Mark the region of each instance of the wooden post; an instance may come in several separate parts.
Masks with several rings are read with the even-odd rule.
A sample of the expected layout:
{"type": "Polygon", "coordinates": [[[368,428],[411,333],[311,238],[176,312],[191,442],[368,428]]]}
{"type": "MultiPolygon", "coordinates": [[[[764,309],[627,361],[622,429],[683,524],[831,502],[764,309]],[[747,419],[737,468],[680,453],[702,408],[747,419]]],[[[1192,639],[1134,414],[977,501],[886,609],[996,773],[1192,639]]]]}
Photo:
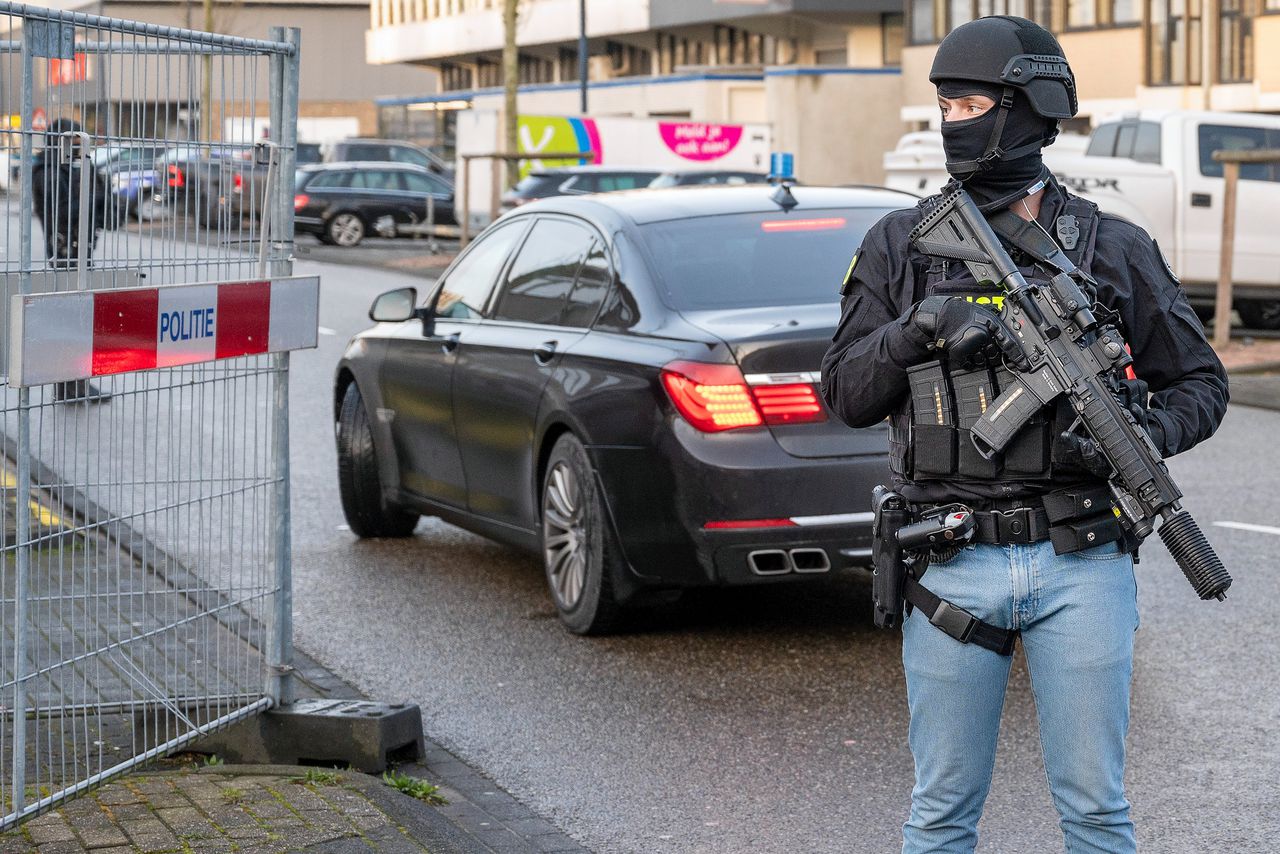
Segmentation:
{"type": "Polygon", "coordinates": [[[1214,347],[1220,351],[1229,344],[1233,301],[1233,268],[1239,163],[1227,160],[1224,164],[1224,180],[1223,213],[1219,275],[1215,300],[1215,318],[1213,340],[1214,347]]]}
{"type": "Polygon", "coordinates": [[[1241,151],[1219,150],[1213,152],[1211,159],[1224,164],[1224,204],[1219,275],[1215,299],[1215,316],[1213,346],[1219,350],[1229,343],[1231,316],[1233,305],[1233,269],[1237,196],[1240,164],[1280,163],[1280,149],[1254,149],[1241,151]]]}
{"type": "Polygon", "coordinates": [[[462,163],[462,170],[457,187],[455,198],[455,216],[460,227],[459,249],[464,248],[469,241],[468,179],[472,155],[463,155],[461,159],[462,163]]]}
{"type": "Polygon", "coordinates": [[[505,157],[494,157],[491,162],[491,180],[489,212],[489,222],[496,220],[499,210],[501,190],[504,184],[503,179],[508,162],[517,162],[505,157]]]}

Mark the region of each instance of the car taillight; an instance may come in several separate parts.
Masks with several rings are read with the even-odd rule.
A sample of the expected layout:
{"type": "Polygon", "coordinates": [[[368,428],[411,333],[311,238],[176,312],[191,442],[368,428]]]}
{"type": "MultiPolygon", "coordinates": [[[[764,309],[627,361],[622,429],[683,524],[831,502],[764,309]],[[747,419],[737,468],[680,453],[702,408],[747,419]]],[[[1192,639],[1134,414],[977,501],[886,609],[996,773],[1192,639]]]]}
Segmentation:
{"type": "Polygon", "coordinates": [[[307,206],[310,202],[309,196],[300,193],[295,195],[294,202],[295,211],[299,210],[307,206]]]}
{"type": "Polygon", "coordinates": [[[762,425],[763,418],[740,371],[733,365],[676,361],[664,366],[661,371],[662,383],[672,401],[682,416],[696,428],[704,432],[715,432],[762,425]]]}
{"type": "Polygon", "coordinates": [[[168,181],[168,186],[172,188],[181,188],[185,186],[185,176],[180,168],[172,164],[167,167],[168,181]]]}
{"type": "Polygon", "coordinates": [[[813,384],[797,383],[795,384],[759,385],[751,385],[751,391],[766,423],[771,425],[821,422],[827,419],[813,384]]]}

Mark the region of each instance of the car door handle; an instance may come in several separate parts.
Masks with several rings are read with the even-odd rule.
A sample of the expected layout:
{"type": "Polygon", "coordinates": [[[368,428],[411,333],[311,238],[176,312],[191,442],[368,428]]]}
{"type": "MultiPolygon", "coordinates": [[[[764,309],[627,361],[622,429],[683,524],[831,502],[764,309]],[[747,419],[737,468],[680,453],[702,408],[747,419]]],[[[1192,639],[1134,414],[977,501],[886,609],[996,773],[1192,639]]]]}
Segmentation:
{"type": "Polygon", "coordinates": [[[460,333],[455,332],[435,339],[440,343],[441,351],[446,354],[451,353],[456,350],[460,341],[460,333]]]}
{"type": "Polygon", "coordinates": [[[537,363],[544,366],[550,363],[555,354],[558,342],[554,340],[544,342],[534,349],[534,358],[537,363]]]}

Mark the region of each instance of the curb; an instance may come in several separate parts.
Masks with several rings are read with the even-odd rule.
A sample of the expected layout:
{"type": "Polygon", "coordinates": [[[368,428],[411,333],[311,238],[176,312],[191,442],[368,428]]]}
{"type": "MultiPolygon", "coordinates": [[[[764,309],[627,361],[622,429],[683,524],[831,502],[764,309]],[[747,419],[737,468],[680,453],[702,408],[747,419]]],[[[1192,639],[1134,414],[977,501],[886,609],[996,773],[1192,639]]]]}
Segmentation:
{"type": "Polygon", "coordinates": [[[1280,361],[1272,361],[1252,365],[1244,366],[1233,369],[1228,369],[1229,376],[1236,375],[1243,375],[1243,376],[1280,371],[1280,361]]]}

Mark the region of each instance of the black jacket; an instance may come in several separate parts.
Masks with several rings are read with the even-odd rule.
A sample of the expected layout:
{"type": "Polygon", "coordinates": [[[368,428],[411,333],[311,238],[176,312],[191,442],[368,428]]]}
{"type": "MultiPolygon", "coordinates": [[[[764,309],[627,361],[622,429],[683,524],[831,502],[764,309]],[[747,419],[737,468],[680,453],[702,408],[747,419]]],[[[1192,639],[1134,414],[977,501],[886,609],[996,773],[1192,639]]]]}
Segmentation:
{"type": "MultiPolygon", "coordinates": [[[[1213,434],[1224,416],[1228,397],[1227,373],[1205,338],[1202,326],[1152,238],[1143,229],[1117,216],[1101,215],[1090,273],[1099,283],[1098,302],[1119,313],[1121,329],[1131,349],[1136,375],[1149,384],[1151,413],[1164,432],[1162,454],[1167,457],[1188,449],[1213,434]]],[[[925,340],[908,323],[912,307],[925,296],[926,273],[932,260],[909,245],[908,234],[921,219],[921,208],[891,212],[871,227],[857,253],[841,304],[842,318],[822,365],[821,391],[829,407],[850,426],[868,427],[895,413],[902,418],[909,410],[906,368],[932,359],[925,340]]],[[[973,488],[949,491],[931,483],[927,489],[899,478],[898,486],[909,499],[923,501],[959,500],[975,496],[973,488]]],[[[1038,221],[1053,234],[1054,223],[1067,198],[1066,191],[1051,181],[1042,200],[1038,221]]],[[[1045,491],[1044,484],[1006,484],[977,493],[998,497],[1022,497],[1045,491]]]]}

